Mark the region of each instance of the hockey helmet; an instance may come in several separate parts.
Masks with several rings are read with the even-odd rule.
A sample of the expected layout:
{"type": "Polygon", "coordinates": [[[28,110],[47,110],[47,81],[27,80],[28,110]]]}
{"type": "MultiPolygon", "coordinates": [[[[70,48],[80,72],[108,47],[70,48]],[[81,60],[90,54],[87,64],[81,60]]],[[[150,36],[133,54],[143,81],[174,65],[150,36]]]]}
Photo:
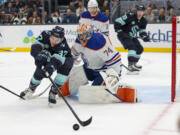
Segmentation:
{"type": "Polygon", "coordinates": [[[145,11],[145,7],[142,5],[138,5],[137,7],[137,11],[145,11]]]}
{"type": "Polygon", "coordinates": [[[92,37],[93,33],[93,27],[91,25],[84,23],[82,23],[82,25],[81,23],[77,29],[78,40],[82,43],[84,43],[92,37]]]}
{"type": "Polygon", "coordinates": [[[98,4],[96,0],[89,0],[88,4],[88,8],[95,7],[97,7],[98,9],[98,4]]]}
{"type": "Polygon", "coordinates": [[[58,38],[64,38],[64,28],[57,26],[51,30],[51,35],[52,35],[58,38]]]}

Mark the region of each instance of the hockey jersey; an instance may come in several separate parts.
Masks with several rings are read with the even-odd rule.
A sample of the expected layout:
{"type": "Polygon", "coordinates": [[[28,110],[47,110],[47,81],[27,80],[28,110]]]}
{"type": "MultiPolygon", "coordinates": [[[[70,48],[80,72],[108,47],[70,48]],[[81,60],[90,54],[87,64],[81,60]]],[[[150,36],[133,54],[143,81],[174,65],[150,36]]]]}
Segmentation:
{"type": "Polygon", "coordinates": [[[47,30],[49,31],[43,31],[36,39],[33,43],[31,47],[31,55],[35,58],[40,52],[44,52],[51,57],[51,60],[55,61],[52,63],[55,63],[55,67],[56,67],[60,64],[63,64],[65,60],[66,57],[72,57],[71,53],[71,49],[69,47],[65,38],[64,39],[61,43],[56,45],[57,46],[51,47],[50,43],[50,39],[51,31],[47,30]]]}
{"type": "Polygon", "coordinates": [[[106,35],[109,35],[109,20],[108,18],[104,13],[98,12],[98,15],[95,17],[93,17],[91,16],[89,11],[84,11],[86,12],[83,12],[79,21],[79,23],[86,23],[93,26],[95,31],[100,32],[106,35]]]}
{"type": "Polygon", "coordinates": [[[116,19],[114,25],[115,30],[116,32],[120,32],[122,31],[132,37],[136,37],[137,32],[139,32],[140,36],[142,34],[147,34],[146,31],[147,22],[145,18],[143,16],[139,21],[137,18],[137,14],[135,12],[131,12],[127,14],[122,16],[122,17],[116,19]]]}
{"type": "Polygon", "coordinates": [[[74,44],[72,47],[72,53],[76,58],[79,56],[81,56],[85,66],[90,69],[97,70],[105,70],[109,68],[113,68],[117,73],[120,73],[121,71],[121,55],[115,50],[113,45],[112,45],[110,40],[109,37],[104,35],[100,33],[94,33],[91,38],[86,44],[84,47],[83,47],[78,39],[76,39],[74,44]]]}

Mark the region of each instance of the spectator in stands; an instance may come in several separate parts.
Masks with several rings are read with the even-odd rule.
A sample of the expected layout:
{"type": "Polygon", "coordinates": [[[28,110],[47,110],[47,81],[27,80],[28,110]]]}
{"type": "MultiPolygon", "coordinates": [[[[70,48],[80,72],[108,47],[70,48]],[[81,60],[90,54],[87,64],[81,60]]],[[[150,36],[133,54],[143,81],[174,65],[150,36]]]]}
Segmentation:
{"type": "Polygon", "coordinates": [[[23,13],[21,12],[14,18],[13,23],[14,24],[26,24],[27,22],[27,18],[23,16],[23,13]]]}
{"type": "Polygon", "coordinates": [[[24,5],[24,6],[21,11],[23,12],[23,16],[27,18],[30,11],[28,7],[28,5],[24,5]]]}
{"type": "Polygon", "coordinates": [[[87,10],[83,5],[82,1],[79,1],[79,5],[78,3],[79,7],[79,8],[76,9],[76,16],[79,18],[82,12],[86,11],[87,10]]]}
{"type": "Polygon", "coordinates": [[[77,22],[79,22],[82,12],[83,12],[81,8],[79,11],[79,16],[77,16],[77,22]]]}
{"type": "Polygon", "coordinates": [[[0,13],[0,24],[6,24],[7,22],[7,17],[5,13],[5,10],[2,10],[0,13]]]}
{"type": "MultiPolygon", "coordinates": [[[[45,10],[43,14],[44,18],[44,22],[41,23],[46,24],[51,23],[50,19],[52,19],[48,16],[48,12],[46,11],[45,10]]],[[[42,21],[43,21],[43,20],[42,19],[42,21]]]]}
{"type": "Polygon", "coordinates": [[[102,7],[101,8],[101,12],[105,12],[106,9],[108,9],[108,2],[109,1],[105,0],[102,7]]]}
{"type": "Polygon", "coordinates": [[[69,7],[69,8],[71,11],[71,12],[75,13],[76,11],[76,9],[73,2],[70,2],[69,7]]]}
{"type": "Polygon", "coordinates": [[[153,12],[152,14],[152,9],[153,8],[149,7],[146,9],[145,16],[146,20],[151,23],[154,22],[155,18],[155,16],[153,12]]]}
{"type": "Polygon", "coordinates": [[[13,9],[12,4],[13,3],[9,2],[7,8],[5,8],[5,13],[7,14],[11,14],[13,9]]]}
{"type": "Polygon", "coordinates": [[[15,8],[20,10],[24,5],[24,2],[18,0],[14,0],[15,4],[14,6],[15,8]]]}
{"type": "Polygon", "coordinates": [[[131,9],[127,9],[125,12],[125,14],[132,12],[131,11],[131,9]]]}
{"type": "Polygon", "coordinates": [[[170,8],[172,9],[169,9],[168,14],[166,20],[166,22],[172,22],[172,19],[175,15],[174,8],[170,8]]]}
{"type": "Polygon", "coordinates": [[[17,13],[18,12],[14,12],[8,16],[8,24],[13,24],[15,17],[16,19],[17,13]]]}
{"type": "Polygon", "coordinates": [[[167,3],[167,8],[168,12],[171,8],[175,8],[170,4],[172,3],[168,0],[167,3]]]}
{"type": "Polygon", "coordinates": [[[33,14],[30,18],[29,16],[28,23],[29,24],[36,24],[40,22],[41,22],[41,20],[39,16],[38,15],[37,11],[33,11],[33,14]]]}
{"type": "Polygon", "coordinates": [[[154,3],[150,3],[149,6],[152,10],[152,12],[155,16],[159,14],[158,13],[159,11],[154,3]]]}
{"type": "Polygon", "coordinates": [[[62,23],[62,18],[60,16],[58,11],[56,11],[51,14],[51,18],[49,19],[48,19],[47,23],[52,24],[58,24],[62,23]]]}
{"type": "Polygon", "coordinates": [[[66,14],[64,14],[62,23],[70,24],[73,23],[77,23],[77,19],[76,15],[72,13],[71,9],[67,9],[66,14]]]}
{"type": "Polygon", "coordinates": [[[158,17],[156,22],[160,23],[164,23],[166,20],[165,12],[165,8],[160,8],[158,17]]]}
{"type": "Polygon", "coordinates": [[[110,14],[109,9],[106,9],[105,11],[105,15],[110,19],[110,14]]]}
{"type": "Polygon", "coordinates": [[[133,8],[132,7],[131,12],[136,12],[137,10],[137,8],[133,8]]]}

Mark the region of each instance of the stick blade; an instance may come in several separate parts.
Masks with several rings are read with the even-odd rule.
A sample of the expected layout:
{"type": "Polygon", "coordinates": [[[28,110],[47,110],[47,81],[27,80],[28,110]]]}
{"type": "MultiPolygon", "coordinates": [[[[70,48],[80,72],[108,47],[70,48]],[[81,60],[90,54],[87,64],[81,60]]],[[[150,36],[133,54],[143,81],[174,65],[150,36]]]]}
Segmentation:
{"type": "Polygon", "coordinates": [[[88,120],[84,121],[82,121],[80,122],[81,126],[87,126],[91,123],[92,119],[92,115],[88,120]]]}

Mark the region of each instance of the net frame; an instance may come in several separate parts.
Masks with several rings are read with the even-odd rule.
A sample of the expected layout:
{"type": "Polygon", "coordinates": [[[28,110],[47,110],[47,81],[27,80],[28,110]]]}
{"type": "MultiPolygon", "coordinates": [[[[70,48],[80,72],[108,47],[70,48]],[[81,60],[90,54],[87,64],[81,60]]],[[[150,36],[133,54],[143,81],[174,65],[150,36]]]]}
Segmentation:
{"type": "MultiPolygon", "coordinates": [[[[178,65],[179,67],[180,65],[180,62],[176,61],[179,59],[177,58],[180,54],[178,53],[180,53],[180,49],[178,45],[179,42],[177,40],[177,35],[179,34],[177,30],[178,30],[178,25],[177,25],[178,23],[180,27],[180,17],[176,17],[178,16],[174,17],[173,16],[172,23],[172,67],[171,71],[172,69],[171,76],[171,100],[172,102],[177,101],[177,91],[180,86],[179,87],[180,83],[179,85],[180,82],[176,82],[179,81],[180,75],[180,71],[177,70],[180,68],[180,67],[178,69],[178,65]],[[179,73],[179,77],[178,75],[179,73]]],[[[180,101],[179,98],[178,101],[180,101]]]]}

